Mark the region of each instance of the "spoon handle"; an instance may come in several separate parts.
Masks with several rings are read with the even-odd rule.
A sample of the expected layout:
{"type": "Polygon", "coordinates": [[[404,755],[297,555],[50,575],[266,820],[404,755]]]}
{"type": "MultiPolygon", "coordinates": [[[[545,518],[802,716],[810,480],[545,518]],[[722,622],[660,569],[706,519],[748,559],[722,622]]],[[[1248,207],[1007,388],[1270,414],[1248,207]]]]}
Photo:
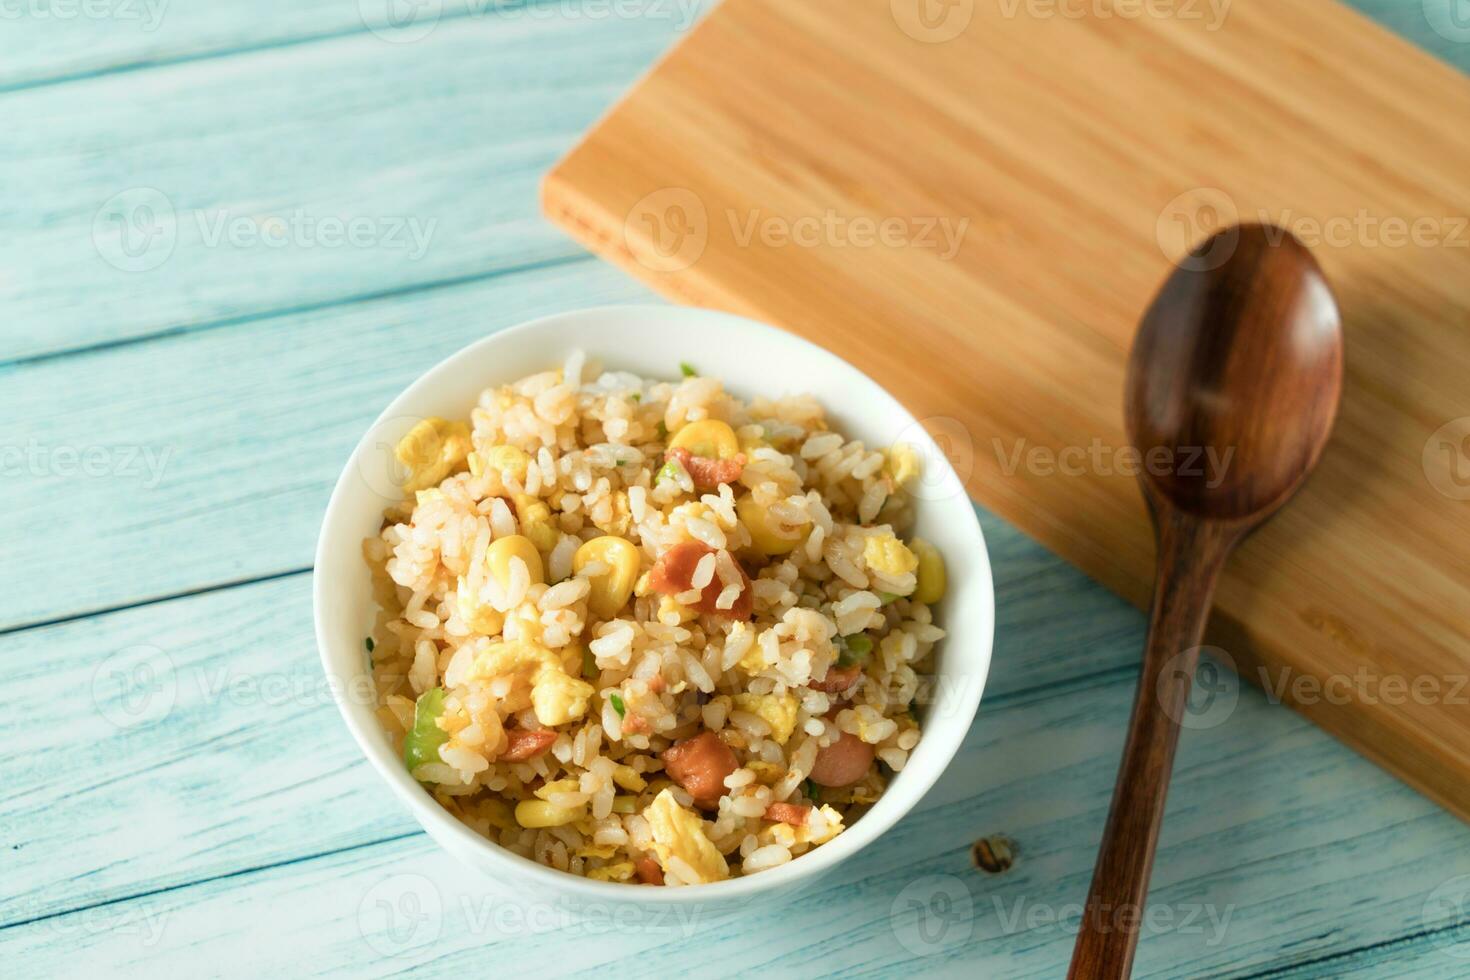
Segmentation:
{"type": "Polygon", "coordinates": [[[1199,522],[1166,508],[1157,514],[1159,525],[1158,568],[1149,631],[1137,693],[1111,807],[1068,976],[1077,980],[1109,980],[1130,975],[1182,717],[1185,713],[1200,642],[1218,575],[1236,539],[1219,525],[1199,522]]]}

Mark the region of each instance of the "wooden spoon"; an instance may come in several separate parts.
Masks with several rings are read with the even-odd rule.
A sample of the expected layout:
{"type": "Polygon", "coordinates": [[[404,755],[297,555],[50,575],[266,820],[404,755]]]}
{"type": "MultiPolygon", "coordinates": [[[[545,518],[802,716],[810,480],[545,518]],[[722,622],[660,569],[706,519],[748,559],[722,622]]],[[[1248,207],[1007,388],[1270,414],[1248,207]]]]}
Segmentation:
{"type": "Polygon", "coordinates": [[[1132,348],[1127,377],[1126,416],[1131,439],[1143,461],[1140,483],[1155,525],[1158,565],[1148,638],[1127,741],[1069,976],[1091,980],[1129,976],[1179,731],[1217,576],[1235,546],[1290,499],[1315,465],[1329,437],[1341,393],[1343,342],[1338,307],[1318,264],[1300,241],[1283,229],[1255,224],[1225,229],[1196,248],[1169,277],[1144,317],[1132,348]],[[1207,465],[1206,449],[1219,464],[1207,465]]]}

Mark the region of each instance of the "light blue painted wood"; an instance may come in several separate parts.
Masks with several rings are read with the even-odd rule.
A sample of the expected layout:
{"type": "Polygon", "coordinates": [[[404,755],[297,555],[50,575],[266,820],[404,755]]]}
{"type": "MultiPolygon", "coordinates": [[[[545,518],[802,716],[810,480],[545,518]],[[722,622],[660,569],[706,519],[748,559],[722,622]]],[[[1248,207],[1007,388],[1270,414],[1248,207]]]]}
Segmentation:
{"type": "MultiPolygon", "coordinates": [[[[610,915],[505,893],[462,868],[418,834],[306,861],[295,861],[3,929],[0,946],[11,962],[37,966],[46,947],[66,934],[74,968],[89,972],[201,971],[257,975],[307,963],[332,971],[384,975],[418,963],[434,974],[458,974],[491,963],[512,972],[599,968],[630,955],[647,975],[669,975],[697,962],[719,976],[759,970],[780,975],[881,974],[918,969],[946,976],[1058,976],[1070,952],[1070,921],[1085,892],[1133,680],[1125,673],[988,703],[956,764],[915,813],[858,858],[808,890],[722,916],[702,911],[693,933],[671,932],[668,920],[626,919],[614,934],[560,919],[563,914],[610,915]],[[1020,854],[1010,872],[990,877],[971,868],[966,845],[979,834],[1010,834],[1020,854]],[[381,905],[409,911],[409,893],[432,918],[415,934],[411,920],[387,921],[381,905]]],[[[1423,932],[1438,920],[1424,911],[1436,885],[1470,873],[1467,828],[1288,712],[1247,691],[1232,715],[1212,731],[1187,734],[1154,879],[1152,923],[1140,951],[1138,976],[1239,976],[1317,962],[1423,932]]],[[[1450,976],[1457,933],[1433,935],[1421,956],[1450,976]]],[[[124,824],[153,813],[145,798],[115,815],[124,824]]],[[[252,759],[220,761],[243,779],[255,770],[252,759]]]]}
{"type": "MultiPolygon", "coordinates": [[[[377,31],[402,43],[427,31],[431,34],[458,18],[492,16],[497,10],[518,16],[520,7],[588,19],[612,8],[687,24],[690,0],[620,0],[617,5],[590,2],[521,4],[518,0],[443,0],[394,7],[397,20],[389,21],[390,0],[108,0],[93,0],[99,15],[63,17],[31,12],[32,2],[11,0],[0,36],[0,89],[56,83],[95,73],[145,68],[152,64],[222,56],[244,49],[296,43],[335,36],[377,31]],[[389,25],[411,17],[402,30],[394,31],[389,25]]],[[[1454,0],[1352,0],[1353,7],[1451,63],[1467,66],[1470,62],[1454,0]]]]}
{"type": "Polygon", "coordinates": [[[142,69],[161,64],[226,56],[246,50],[322,40],[367,32],[390,44],[415,44],[458,19],[476,18],[609,20],[613,18],[669,21],[681,30],[692,21],[701,0],[619,0],[618,4],[523,2],[519,0],[432,0],[394,5],[388,0],[93,0],[88,5],[11,0],[0,11],[0,91],[76,80],[90,75],[142,69]]]}
{"type": "Polygon", "coordinates": [[[71,83],[6,95],[7,138],[0,142],[0,184],[10,190],[0,210],[1,361],[494,273],[585,254],[538,215],[536,203],[540,176],[676,35],[677,19],[512,16],[508,13],[451,19],[417,44],[391,44],[370,33],[71,83]]]}

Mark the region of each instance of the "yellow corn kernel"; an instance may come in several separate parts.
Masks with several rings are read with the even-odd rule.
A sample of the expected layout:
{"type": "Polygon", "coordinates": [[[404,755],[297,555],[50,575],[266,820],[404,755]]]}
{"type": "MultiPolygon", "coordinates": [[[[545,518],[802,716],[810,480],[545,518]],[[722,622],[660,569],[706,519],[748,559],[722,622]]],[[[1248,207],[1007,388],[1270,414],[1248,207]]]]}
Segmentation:
{"type": "Polygon", "coordinates": [[[402,485],[406,494],[436,486],[464,463],[472,447],[469,427],[463,423],[432,417],[420,421],[399,441],[394,451],[395,458],[406,470],[402,485]]]}
{"type": "Polygon", "coordinates": [[[492,541],[486,552],[486,560],[489,572],[503,588],[508,588],[511,576],[511,560],[518,557],[525,563],[531,584],[544,584],[545,580],[543,564],[540,554],[533,542],[523,535],[512,535],[492,541]]]}
{"type": "Polygon", "coordinates": [[[518,482],[524,484],[531,459],[527,453],[517,447],[505,444],[491,446],[484,454],[484,465],[501,473],[503,477],[512,477],[518,482]]]}
{"type": "Polygon", "coordinates": [[[641,560],[637,547],[622,537],[602,536],[582,544],[573,556],[573,570],[579,573],[590,564],[602,563],[606,570],[590,578],[589,606],[594,615],[605,620],[614,618],[631,597],[638,577],[641,560]]]}
{"type": "Polygon", "coordinates": [[[764,507],[757,503],[753,496],[747,495],[740,498],[736,504],[737,515],[749,531],[755,548],[765,555],[775,556],[789,553],[805,541],[811,530],[811,525],[788,525],[779,521],[764,507]]]}
{"type": "Polygon", "coordinates": [[[929,604],[939,602],[943,597],[947,588],[947,575],[943,557],[934,545],[922,538],[913,538],[909,548],[916,554],[918,561],[916,576],[917,582],[916,588],[911,597],[913,601],[929,604]]]}
{"type": "Polygon", "coordinates": [[[619,765],[613,772],[613,780],[618,786],[631,792],[642,792],[647,786],[647,781],[629,765],[619,765]]]}
{"type": "Polygon", "coordinates": [[[573,808],[561,808],[540,800],[521,801],[516,805],[514,814],[516,822],[523,828],[534,829],[564,826],[578,820],[586,810],[585,805],[573,808]]]}
{"type": "Polygon", "coordinates": [[[635,873],[634,863],[625,861],[611,864],[601,868],[589,870],[586,875],[589,879],[601,881],[629,881],[635,873]]]}
{"type": "Polygon", "coordinates": [[[683,448],[693,455],[713,459],[729,459],[740,453],[740,443],[734,431],[725,421],[708,419],[685,424],[669,442],[669,449],[683,448]]]}
{"type": "Polygon", "coordinates": [[[903,488],[920,474],[919,457],[914,447],[906,443],[895,443],[887,452],[884,470],[896,486],[903,488]]]}
{"type": "Polygon", "coordinates": [[[579,782],[575,779],[562,779],[548,782],[534,791],[534,795],[544,800],[549,800],[550,796],[554,794],[574,793],[579,792],[579,782]]]}

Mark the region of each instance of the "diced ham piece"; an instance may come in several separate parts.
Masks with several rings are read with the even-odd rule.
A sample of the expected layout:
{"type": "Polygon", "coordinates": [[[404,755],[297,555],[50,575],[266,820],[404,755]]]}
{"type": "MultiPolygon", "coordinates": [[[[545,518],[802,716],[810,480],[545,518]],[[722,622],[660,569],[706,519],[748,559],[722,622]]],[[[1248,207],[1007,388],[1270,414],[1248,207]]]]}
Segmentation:
{"type": "Polygon", "coordinates": [[[716,459],[692,454],[687,448],[677,447],[667,451],[666,458],[677,461],[689,474],[697,489],[716,489],[722,484],[733,484],[739,479],[746,461],[744,454],[738,454],[728,459],[716,459]]]}
{"type": "Polygon", "coordinates": [[[823,679],[811,681],[808,686],[814,690],[830,693],[836,693],[845,691],[852,687],[862,675],[862,667],[857,665],[846,667],[831,666],[823,679]]]}
{"type": "Polygon", "coordinates": [[[650,857],[642,857],[635,864],[635,871],[641,883],[652,885],[664,885],[664,880],[662,870],[656,860],[650,857]]]}
{"type": "Polygon", "coordinates": [[[809,776],[814,783],[828,788],[839,788],[848,786],[862,779],[867,773],[874,760],[875,748],[851,733],[843,732],[837,742],[819,750],[809,776]]]}
{"type": "Polygon", "coordinates": [[[807,805],[780,803],[772,803],[767,808],[763,818],[768,821],[785,823],[798,827],[806,825],[812,807],[807,805]]]}
{"type": "MultiPolygon", "coordinates": [[[[693,589],[692,579],[696,568],[705,555],[716,554],[715,550],[699,542],[686,542],[671,547],[660,556],[650,573],[650,587],[663,595],[675,596],[693,589]]],[[[703,613],[728,617],[737,620],[749,620],[753,612],[753,594],[749,578],[736,561],[742,582],[742,590],[730,609],[720,609],[715,606],[724,586],[718,572],[702,591],[699,599],[692,607],[703,613]]]]}
{"type": "Polygon", "coordinates": [[[499,757],[499,761],[518,762],[527,761],[548,751],[556,740],[558,733],[548,730],[507,729],[506,733],[508,740],[508,746],[505,752],[499,757]]]}
{"type": "Polygon", "coordinates": [[[708,731],[674,744],[663,753],[666,773],[672,779],[693,797],[695,804],[703,809],[717,809],[719,798],[728,792],[723,781],[739,767],[735,753],[713,732],[708,731]]]}

